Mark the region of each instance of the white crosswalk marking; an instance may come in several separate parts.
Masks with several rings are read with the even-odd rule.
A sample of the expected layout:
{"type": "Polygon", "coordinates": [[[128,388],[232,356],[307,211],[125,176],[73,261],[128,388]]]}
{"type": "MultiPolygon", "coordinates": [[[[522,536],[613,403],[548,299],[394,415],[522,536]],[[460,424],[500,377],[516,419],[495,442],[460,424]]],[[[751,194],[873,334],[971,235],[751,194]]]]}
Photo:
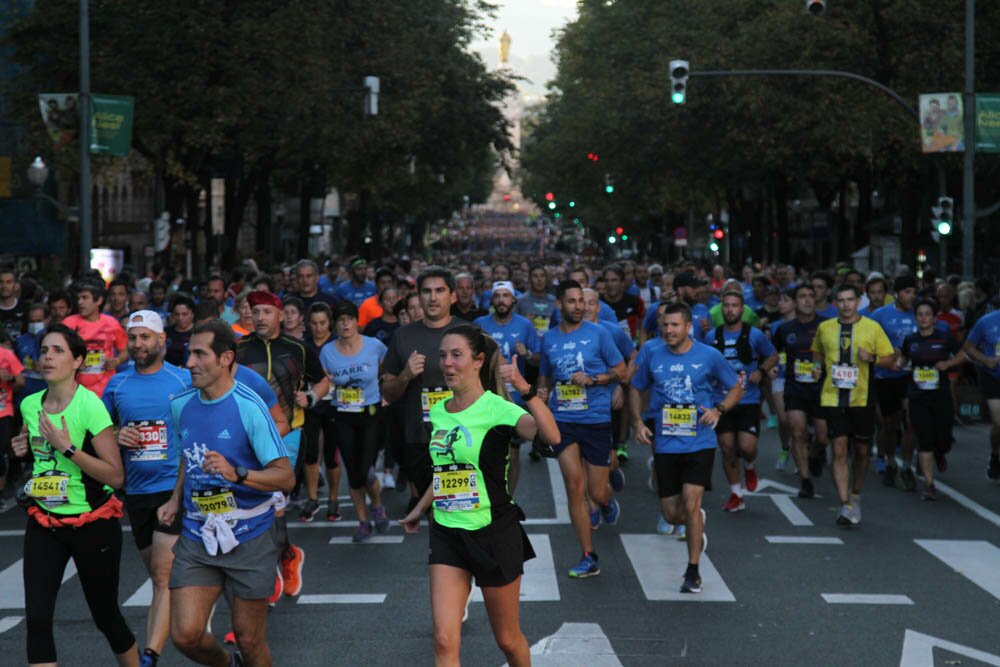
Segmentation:
{"type": "Polygon", "coordinates": [[[672,537],[642,534],[622,534],[620,538],[648,600],[659,601],[663,600],[701,602],[734,602],[735,598],[708,556],[704,553],[700,558],[699,569],[703,584],[703,592],[699,594],[680,593],[680,586],[688,563],[687,544],[672,537]]]}
{"type": "Polygon", "coordinates": [[[798,544],[821,545],[842,545],[843,541],[839,538],[835,537],[816,537],[794,536],[766,536],[766,542],[773,544],[798,544]]]}
{"type": "MultiPolygon", "coordinates": [[[[22,559],[19,559],[0,573],[0,609],[24,609],[24,596],[22,572],[22,559]]],[[[76,568],[74,562],[70,559],[63,574],[62,582],[64,583],[76,574],[76,568]]]]}
{"type": "Polygon", "coordinates": [[[591,623],[563,623],[556,633],[542,639],[531,647],[532,664],[536,667],[577,667],[582,664],[591,667],[623,667],[610,642],[599,624],[591,623]]]}
{"type": "MultiPolygon", "coordinates": [[[[550,541],[548,534],[530,534],[529,538],[537,557],[524,563],[524,574],[521,581],[520,600],[526,602],[557,601],[561,600],[550,541]]],[[[480,589],[476,587],[472,598],[472,602],[484,602],[480,589]]]]}
{"type": "Polygon", "coordinates": [[[15,627],[23,620],[24,616],[7,616],[0,619],[0,634],[1,634],[15,627]]]}
{"type": "MultiPolygon", "coordinates": [[[[398,544],[404,541],[403,535],[372,535],[368,541],[360,544],[398,544]]],[[[342,536],[340,537],[332,537],[328,543],[332,545],[336,545],[353,544],[353,537],[342,536]]]]}
{"type": "Polygon", "coordinates": [[[125,602],[123,606],[128,607],[147,607],[151,604],[152,600],[153,587],[151,578],[147,578],[140,588],[125,602]]]}
{"type": "MultiPolygon", "coordinates": [[[[904,635],[904,640],[899,667],[935,667],[934,652],[934,647],[967,657],[986,664],[1000,667],[1000,656],[911,630],[907,629],[904,635]]],[[[963,664],[960,660],[944,664],[963,664]]]]}
{"type": "Polygon", "coordinates": [[[314,594],[312,595],[300,595],[297,600],[297,604],[383,604],[387,596],[386,594],[314,594]]]}
{"type": "Polygon", "coordinates": [[[821,596],[828,604],[855,604],[878,605],[914,605],[913,601],[907,595],[881,594],[843,594],[825,593],[821,596]]]}
{"type": "Polygon", "coordinates": [[[963,540],[914,540],[917,544],[939,559],[951,569],[962,575],[996,598],[1000,600],[1000,549],[987,541],[963,540]]]}

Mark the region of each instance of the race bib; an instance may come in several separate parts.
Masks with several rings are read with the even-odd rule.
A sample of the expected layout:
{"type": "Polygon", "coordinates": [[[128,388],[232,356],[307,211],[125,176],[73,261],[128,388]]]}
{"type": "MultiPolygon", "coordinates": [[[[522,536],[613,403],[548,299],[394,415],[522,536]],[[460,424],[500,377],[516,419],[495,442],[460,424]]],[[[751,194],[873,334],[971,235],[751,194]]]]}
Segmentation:
{"type": "Polygon", "coordinates": [[[805,360],[795,360],[793,367],[793,376],[795,381],[801,383],[815,383],[816,381],[813,375],[815,364],[813,361],[805,360]]]}
{"type": "Polygon", "coordinates": [[[913,369],[912,373],[913,381],[917,388],[921,390],[928,391],[937,390],[940,385],[940,375],[938,369],[931,367],[918,367],[913,369]]]}
{"type": "Polygon", "coordinates": [[[785,352],[780,352],[779,355],[779,366],[784,368],[787,364],[787,353],[785,352]]]}
{"type": "Polygon", "coordinates": [[[138,429],[140,446],[136,448],[129,448],[129,460],[146,462],[166,460],[169,444],[165,420],[144,420],[136,422],[130,422],[125,425],[138,429]]]}
{"type": "Polygon", "coordinates": [[[694,437],[697,433],[697,407],[693,404],[667,404],[662,407],[661,422],[661,435],[679,437],[694,437]]]}
{"type": "Polygon", "coordinates": [[[548,316],[536,315],[531,318],[532,323],[535,330],[539,335],[544,335],[549,329],[550,318],[548,316]]]}
{"type": "Polygon", "coordinates": [[[570,383],[557,383],[555,388],[556,402],[556,410],[561,412],[574,411],[584,411],[588,410],[587,394],[585,389],[578,385],[570,383]]]}
{"type": "Polygon", "coordinates": [[[337,387],[336,394],[337,407],[338,411],[359,413],[363,411],[365,398],[363,389],[358,387],[337,387]]]}
{"type": "Polygon", "coordinates": [[[233,511],[239,508],[238,507],[232,490],[221,488],[211,488],[213,489],[197,490],[193,491],[192,496],[193,503],[200,512],[205,515],[214,514],[225,514],[233,511]]]}
{"type": "Polygon", "coordinates": [[[68,474],[53,470],[32,477],[24,486],[24,491],[26,495],[50,507],[60,506],[69,503],[68,488],[70,478],[68,474]]]}
{"type": "Polygon", "coordinates": [[[88,349],[83,366],[80,370],[81,373],[90,374],[100,374],[105,371],[104,366],[105,357],[103,349],[88,349]]]}
{"type": "Polygon", "coordinates": [[[834,387],[841,389],[854,389],[857,385],[859,377],[859,367],[851,365],[839,364],[833,364],[832,367],[831,377],[834,387]]]}
{"type": "Polygon", "coordinates": [[[478,509],[480,504],[478,485],[478,474],[474,465],[468,464],[455,464],[446,466],[434,466],[433,471],[433,487],[434,505],[437,510],[449,512],[466,511],[478,509]]]}
{"type": "Polygon", "coordinates": [[[422,417],[424,422],[430,422],[430,418],[429,413],[431,408],[437,403],[443,400],[446,400],[452,397],[452,391],[438,387],[432,390],[427,388],[423,388],[421,394],[422,417]]]}

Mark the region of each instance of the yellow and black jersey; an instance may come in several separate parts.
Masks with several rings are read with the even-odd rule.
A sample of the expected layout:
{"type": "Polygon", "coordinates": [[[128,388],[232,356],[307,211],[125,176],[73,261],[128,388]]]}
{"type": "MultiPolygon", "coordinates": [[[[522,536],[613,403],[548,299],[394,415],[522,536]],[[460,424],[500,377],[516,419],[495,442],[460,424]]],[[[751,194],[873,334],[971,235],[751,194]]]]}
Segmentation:
{"type": "Polygon", "coordinates": [[[819,325],[812,344],[812,350],[823,355],[825,375],[819,404],[824,407],[862,407],[874,404],[874,395],[871,389],[873,362],[861,362],[856,351],[862,347],[877,358],[894,354],[893,348],[881,325],[865,316],[852,324],[843,324],[837,319],[826,320],[819,325]]]}

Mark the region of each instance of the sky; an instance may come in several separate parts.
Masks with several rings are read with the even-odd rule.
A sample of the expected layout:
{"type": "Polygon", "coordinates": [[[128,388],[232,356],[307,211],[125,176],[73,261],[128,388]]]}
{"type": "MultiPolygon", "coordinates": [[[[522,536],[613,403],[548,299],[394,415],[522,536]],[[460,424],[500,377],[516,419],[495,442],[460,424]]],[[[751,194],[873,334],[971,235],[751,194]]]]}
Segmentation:
{"type": "Polygon", "coordinates": [[[481,54],[488,67],[495,68],[498,64],[498,48],[500,36],[505,28],[512,39],[510,54],[510,64],[514,72],[531,80],[520,83],[527,102],[542,96],[545,91],[545,84],[555,76],[556,69],[551,57],[555,42],[551,33],[576,16],[576,0],[495,0],[499,8],[496,19],[491,21],[494,31],[489,41],[473,43],[472,48],[481,54]]]}

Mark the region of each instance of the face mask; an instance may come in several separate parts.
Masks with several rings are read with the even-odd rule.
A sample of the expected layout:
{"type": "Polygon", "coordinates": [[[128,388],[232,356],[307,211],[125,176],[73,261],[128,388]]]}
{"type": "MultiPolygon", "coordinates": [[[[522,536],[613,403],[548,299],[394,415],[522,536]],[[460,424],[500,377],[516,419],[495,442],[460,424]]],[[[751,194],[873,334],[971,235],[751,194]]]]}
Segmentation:
{"type": "Polygon", "coordinates": [[[27,326],[27,330],[29,334],[37,335],[44,331],[45,326],[45,322],[29,322],[27,326]]]}

